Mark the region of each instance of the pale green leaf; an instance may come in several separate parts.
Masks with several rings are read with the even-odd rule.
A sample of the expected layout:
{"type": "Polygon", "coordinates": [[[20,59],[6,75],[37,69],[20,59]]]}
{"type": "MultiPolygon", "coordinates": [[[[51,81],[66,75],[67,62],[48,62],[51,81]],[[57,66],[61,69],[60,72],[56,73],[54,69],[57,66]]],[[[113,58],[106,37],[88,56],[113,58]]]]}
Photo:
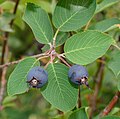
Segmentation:
{"type": "Polygon", "coordinates": [[[56,38],[56,47],[57,47],[63,44],[67,39],[69,35],[68,33],[64,32],[59,32],[56,38]]]}
{"type": "Polygon", "coordinates": [[[6,97],[5,97],[2,103],[4,105],[11,102],[12,101],[13,101],[18,97],[16,96],[8,96],[6,97]]]}
{"type": "Polygon", "coordinates": [[[65,113],[63,114],[65,115],[61,115],[61,114],[56,116],[50,119],[63,119],[64,116],[64,119],[68,119],[68,118],[72,112],[73,111],[69,111],[65,113]]]}
{"type": "Polygon", "coordinates": [[[76,30],[82,27],[90,20],[93,15],[96,8],[96,0],[60,0],[57,5],[54,12],[53,17],[53,24],[54,24],[56,28],[60,29],[60,31],[71,31],[76,30]]]}
{"type": "Polygon", "coordinates": [[[76,110],[70,115],[68,119],[88,119],[88,117],[86,113],[85,108],[81,108],[77,110],[76,110]]]}
{"type": "Polygon", "coordinates": [[[0,16],[0,30],[3,31],[9,32],[13,32],[12,28],[11,28],[9,23],[12,22],[10,21],[14,19],[14,15],[10,13],[6,12],[4,13],[0,16]]]}
{"type": "Polygon", "coordinates": [[[102,119],[120,119],[120,117],[116,116],[106,116],[104,117],[100,118],[102,119]]]}
{"type": "Polygon", "coordinates": [[[120,90],[120,79],[118,79],[118,87],[117,85],[119,92],[120,90]]]}
{"type": "Polygon", "coordinates": [[[27,81],[26,77],[31,68],[35,66],[38,66],[38,62],[35,58],[29,57],[31,58],[27,58],[22,61],[19,63],[11,74],[8,80],[7,87],[7,89],[8,95],[12,95],[10,96],[17,94],[21,94],[27,91],[29,88],[28,84],[25,82],[27,81]]]}
{"type": "Polygon", "coordinates": [[[5,10],[10,10],[14,9],[15,3],[14,1],[6,1],[2,3],[1,2],[0,7],[5,10]]]}
{"type": "Polygon", "coordinates": [[[101,33],[102,32],[94,31],[84,31],[86,32],[79,33],[71,37],[66,41],[64,49],[65,53],[64,53],[68,59],[72,62],[77,64],[84,65],[91,63],[97,59],[98,58],[104,55],[109,48],[114,42],[114,41],[109,35],[101,33]]]}
{"type": "Polygon", "coordinates": [[[98,3],[95,13],[97,13],[107,8],[108,7],[109,7],[119,2],[120,2],[120,0],[103,0],[99,5],[98,3]]]}
{"type": "Polygon", "coordinates": [[[112,29],[117,27],[117,24],[120,24],[120,19],[116,18],[112,18],[110,19],[106,19],[102,21],[98,22],[90,27],[89,29],[96,30],[98,30],[102,32],[108,32],[109,30],[113,30],[112,29]]]}
{"type": "Polygon", "coordinates": [[[120,74],[120,52],[116,52],[112,57],[113,58],[109,61],[108,66],[113,72],[116,77],[120,74]]]}
{"type": "Polygon", "coordinates": [[[68,69],[65,65],[61,64],[50,64],[47,69],[48,73],[48,84],[44,90],[42,90],[42,94],[48,102],[50,102],[53,106],[62,111],[68,111],[74,108],[77,102],[78,89],[74,88],[70,83],[68,79],[68,69]]]}
{"type": "Polygon", "coordinates": [[[53,39],[53,32],[51,24],[48,16],[46,12],[38,6],[31,3],[28,3],[23,17],[24,21],[30,26],[35,36],[36,40],[38,40],[38,42],[45,44],[46,44],[50,43],[53,39]]]}
{"type": "Polygon", "coordinates": [[[3,108],[10,107],[15,107],[16,106],[15,101],[17,98],[17,96],[9,96],[5,97],[2,103],[2,105],[5,107],[3,108]]]}
{"type": "Polygon", "coordinates": [[[41,48],[42,52],[44,52],[50,49],[50,45],[46,44],[41,48]]]}
{"type": "Polygon", "coordinates": [[[23,5],[24,4],[29,3],[33,3],[39,6],[43,9],[49,13],[52,13],[52,7],[50,2],[49,1],[41,0],[22,0],[23,5]]]}

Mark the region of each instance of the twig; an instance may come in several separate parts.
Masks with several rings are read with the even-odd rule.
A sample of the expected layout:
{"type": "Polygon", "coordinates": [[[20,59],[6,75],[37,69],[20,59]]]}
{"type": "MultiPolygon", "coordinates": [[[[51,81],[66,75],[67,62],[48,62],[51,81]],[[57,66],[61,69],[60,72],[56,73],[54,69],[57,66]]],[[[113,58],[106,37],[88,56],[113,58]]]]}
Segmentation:
{"type": "Polygon", "coordinates": [[[6,84],[6,79],[5,79],[7,68],[4,68],[2,72],[1,82],[0,95],[0,110],[2,110],[3,109],[2,104],[2,102],[5,90],[6,84]]]}
{"type": "Polygon", "coordinates": [[[119,51],[120,49],[120,47],[116,44],[117,45],[112,45],[115,46],[119,51]]]}
{"type": "Polygon", "coordinates": [[[91,18],[86,25],[84,29],[85,32],[88,28],[90,24],[91,20],[91,18]]]}
{"type": "Polygon", "coordinates": [[[59,31],[59,30],[58,28],[53,38],[53,45],[55,49],[56,43],[56,38],[59,31]]]}
{"type": "MultiPolygon", "coordinates": [[[[2,102],[4,95],[6,83],[6,79],[5,75],[6,77],[7,67],[6,67],[2,69],[0,73],[1,75],[1,82],[0,95],[0,109],[2,110],[3,109],[2,106],[2,102]]],[[[9,36],[9,32],[5,32],[4,38],[2,39],[4,39],[3,44],[2,52],[2,56],[0,64],[3,65],[5,61],[5,54],[6,56],[7,61],[8,60],[7,56],[8,58],[8,46],[7,41],[9,36]]],[[[16,0],[16,2],[13,13],[14,15],[16,13],[19,2],[19,0],[16,0]]],[[[14,20],[14,19],[10,22],[10,23],[11,28],[14,20]]]]}
{"type": "MultiPolygon", "coordinates": [[[[100,62],[99,65],[98,69],[96,73],[94,81],[96,82],[95,89],[93,90],[95,90],[93,95],[91,96],[90,101],[90,108],[91,106],[90,111],[89,115],[90,119],[92,118],[93,114],[96,110],[97,104],[97,100],[98,96],[101,86],[104,72],[104,68],[105,64],[102,62],[100,62]],[[98,80],[95,80],[96,79],[98,80]]],[[[103,57],[104,58],[99,58],[104,61],[105,61],[105,58],[103,57]]]]}
{"type": "Polygon", "coordinates": [[[80,86],[78,86],[78,108],[82,107],[81,106],[81,99],[80,90],[80,86]]]}
{"type": "MultiPolygon", "coordinates": [[[[1,63],[0,64],[4,64],[4,61],[5,49],[7,45],[7,41],[9,34],[9,32],[5,32],[4,40],[3,45],[2,54],[1,63]]],[[[16,14],[18,5],[20,0],[16,0],[16,2],[13,13],[15,15],[16,14]]],[[[12,21],[11,19],[10,26],[12,27],[14,19],[12,21]]]]}
{"type": "Polygon", "coordinates": [[[50,60],[44,67],[45,70],[51,62],[50,60]]]}
{"type": "Polygon", "coordinates": [[[108,115],[114,107],[116,103],[117,103],[120,96],[120,92],[118,91],[115,95],[110,102],[100,114],[100,118],[101,117],[108,115]]]}
{"type": "MultiPolygon", "coordinates": [[[[21,59],[16,61],[5,63],[7,64],[0,65],[0,69],[1,68],[7,67],[11,65],[17,64],[23,60],[26,58],[21,59]]],[[[39,54],[31,56],[31,57],[36,58],[40,57],[40,58],[45,56],[48,57],[47,54],[43,53],[41,54],[39,54]]]]}
{"type": "MultiPolygon", "coordinates": [[[[16,0],[16,2],[13,13],[15,15],[17,11],[18,5],[20,0],[16,0]]],[[[15,19],[11,20],[10,25],[12,27],[14,20],[15,19]]]]}
{"type": "Polygon", "coordinates": [[[57,55],[58,58],[65,64],[69,67],[71,67],[70,64],[67,63],[61,56],[57,55]]]}

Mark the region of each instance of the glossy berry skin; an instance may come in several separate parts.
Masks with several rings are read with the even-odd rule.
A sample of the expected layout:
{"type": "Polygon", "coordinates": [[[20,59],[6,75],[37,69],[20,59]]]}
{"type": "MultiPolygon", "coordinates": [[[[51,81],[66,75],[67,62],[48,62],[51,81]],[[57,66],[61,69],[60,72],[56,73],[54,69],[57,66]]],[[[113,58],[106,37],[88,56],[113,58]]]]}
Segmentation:
{"type": "Polygon", "coordinates": [[[72,65],[74,66],[70,67],[68,74],[69,79],[70,77],[71,82],[73,82],[75,84],[79,85],[86,84],[84,85],[88,86],[88,82],[87,81],[88,77],[88,73],[85,67],[84,67],[80,65],[72,65]]]}
{"type": "Polygon", "coordinates": [[[48,75],[47,71],[42,68],[38,66],[37,67],[33,67],[29,72],[27,76],[27,83],[28,83],[30,87],[36,88],[40,88],[46,84],[48,80],[48,75]]]}

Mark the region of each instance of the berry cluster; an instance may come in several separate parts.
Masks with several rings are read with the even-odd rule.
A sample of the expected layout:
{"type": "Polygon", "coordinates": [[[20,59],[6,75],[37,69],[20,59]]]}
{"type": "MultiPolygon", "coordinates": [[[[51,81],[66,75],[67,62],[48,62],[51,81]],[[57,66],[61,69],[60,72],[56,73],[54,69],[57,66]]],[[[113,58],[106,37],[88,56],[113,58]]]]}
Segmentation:
{"type": "MultiPolygon", "coordinates": [[[[40,88],[46,84],[48,80],[48,74],[46,70],[38,66],[33,68],[29,71],[29,72],[27,76],[27,83],[28,83],[30,87],[35,88],[40,88]]],[[[72,65],[74,66],[70,67],[68,74],[68,76],[71,82],[72,82],[77,85],[80,85],[85,84],[88,88],[89,86],[87,80],[88,82],[88,73],[85,67],[78,65],[72,65]]]]}

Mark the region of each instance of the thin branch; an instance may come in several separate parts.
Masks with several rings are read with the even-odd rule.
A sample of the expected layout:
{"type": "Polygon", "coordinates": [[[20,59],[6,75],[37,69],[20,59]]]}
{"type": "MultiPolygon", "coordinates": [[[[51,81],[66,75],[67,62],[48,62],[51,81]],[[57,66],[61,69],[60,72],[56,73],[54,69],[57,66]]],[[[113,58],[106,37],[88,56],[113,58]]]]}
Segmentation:
{"type": "Polygon", "coordinates": [[[93,115],[97,108],[97,101],[99,92],[101,88],[102,81],[104,72],[104,68],[105,64],[103,63],[105,60],[104,56],[103,58],[101,58],[99,59],[104,61],[102,62],[101,63],[100,61],[99,66],[94,78],[95,78],[94,81],[96,82],[95,87],[95,89],[93,90],[95,90],[93,95],[91,95],[90,102],[90,108],[91,106],[90,110],[90,114],[89,112],[90,119],[91,119],[93,115]]]}
{"type": "Polygon", "coordinates": [[[2,104],[2,102],[5,90],[6,84],[6,79],[5,79],[7,68],[4,68],[2,72],[1,82],[0,95],[0,110],[2,110],[3,109],[2,104]]]}
{"type": "Polygon", "coordinates": [[[3,38],[3,44],[2,53],[1,60],[0,64],[4,64],[4,61],[5,51],[7,43],[8,33],[6,32],[4,37],[3,38]]]}
{"type": "Polygon", "coordinates": [[[120,92],[118,91],[115,95],[110,102],[100,114],[100,118],[101,117],[108,115],[114,107],[116,103],[117,103],[119,98],[120,98],[120,92]]]}
{"type": "MultiPolygon", "coordinates": [[[[20,0],[16,0],[16,2],[13,13],[15,15],[17,11],[18,5],[20,0]]],[[[10,25],[12,27],[14,20],[15,19],[11,20],[10,25]]]]}
{"type": "MultiPolygon", "coordinates": [[[[3,109],[2,106],[2,101],[4,96],[6,84],[6,79],[5,75],[6,77],[7,67],[3,68],[1,71],[0,69],[1,81],[0,96],[0,109],[2,110],[3,109]]],[[[5,55],[7,60],[8,60],[7,56],[8,58],[8,45],[7,41],[9,36],[9,32],[5,32],[4,35],[3,41],[4,40],[3,42],[2,55],[0,64],[3,65],[5,61],[5,55]]],[[[14,9],[13,14],[17,14],[16,13],[19,2],[19,0],[16,0],[16,3],[14,9]]],[[[14,19],[10,22],[10,23],[11,28],[14,20],[14,19]]]]}
{"type": "Polygon", "coordinates": [[[58,28],[53,38],[53,45],[55,49],[56,43],[56,38],[59,31],[59,30],[58,28]]]}
{"type": "Polygon", "coordinates": [[[116,47],[119,51],[120,49],[120,47],[119,47],[117,44],[112,46],[116,47]]]}
{"type": "Polygon", "coordinates": [[[81,106],[81,99],[80,90],[80,86],[78,86],[78,108],[82,107],[81,106]]]}
{"type": "MultiPolygon", "coordinates": [[[[16,61],[5,63],[7,64],[0,65],[0,69],[6,67],[10,66],[11,65],[17,64],[26,58],[22,58],[22,59],[16,61]]],[[[31,57],[36,58],[41,57],[39,58],[43,57],[46,58],[44,57],[49,57],[47,55],[49,54],[41,53],[43,54],[39,54],[31,56],[31,57]]]]}
{"type": "MultiPolygon", "coordinates": [[[[4,40],[3,45],[2,53],[1,64],[4,64],[4,60],[5,48],[7,44],[7,40],[9,35],[9,32],[5,32],[4,40]]],[[[15,16],[17,9],[18,5],[20,0],[16,0],[16,2],[13,13],[15,16]]],[[[10,26],[12,27],[14,19],[10,22],[10,26]]]]}
{"type": "Polygon", "coordinates": [[[91,20],[91,18],[86,25],[84,29],[85,32],[88,28],[90,24],[91,20]]]}
{"type": "Polygon", "coordinates": [[[67,63],[61,56],[57,55],[58,58],[65,64],[69,67],[71,67],[70,64],[67,63]]]}
{"type": "Polygon", "coordinates": [[[44,69],[46,69],[51,62],[52,61],[48,61],[46,65],[45,64],[44,69]]]}

